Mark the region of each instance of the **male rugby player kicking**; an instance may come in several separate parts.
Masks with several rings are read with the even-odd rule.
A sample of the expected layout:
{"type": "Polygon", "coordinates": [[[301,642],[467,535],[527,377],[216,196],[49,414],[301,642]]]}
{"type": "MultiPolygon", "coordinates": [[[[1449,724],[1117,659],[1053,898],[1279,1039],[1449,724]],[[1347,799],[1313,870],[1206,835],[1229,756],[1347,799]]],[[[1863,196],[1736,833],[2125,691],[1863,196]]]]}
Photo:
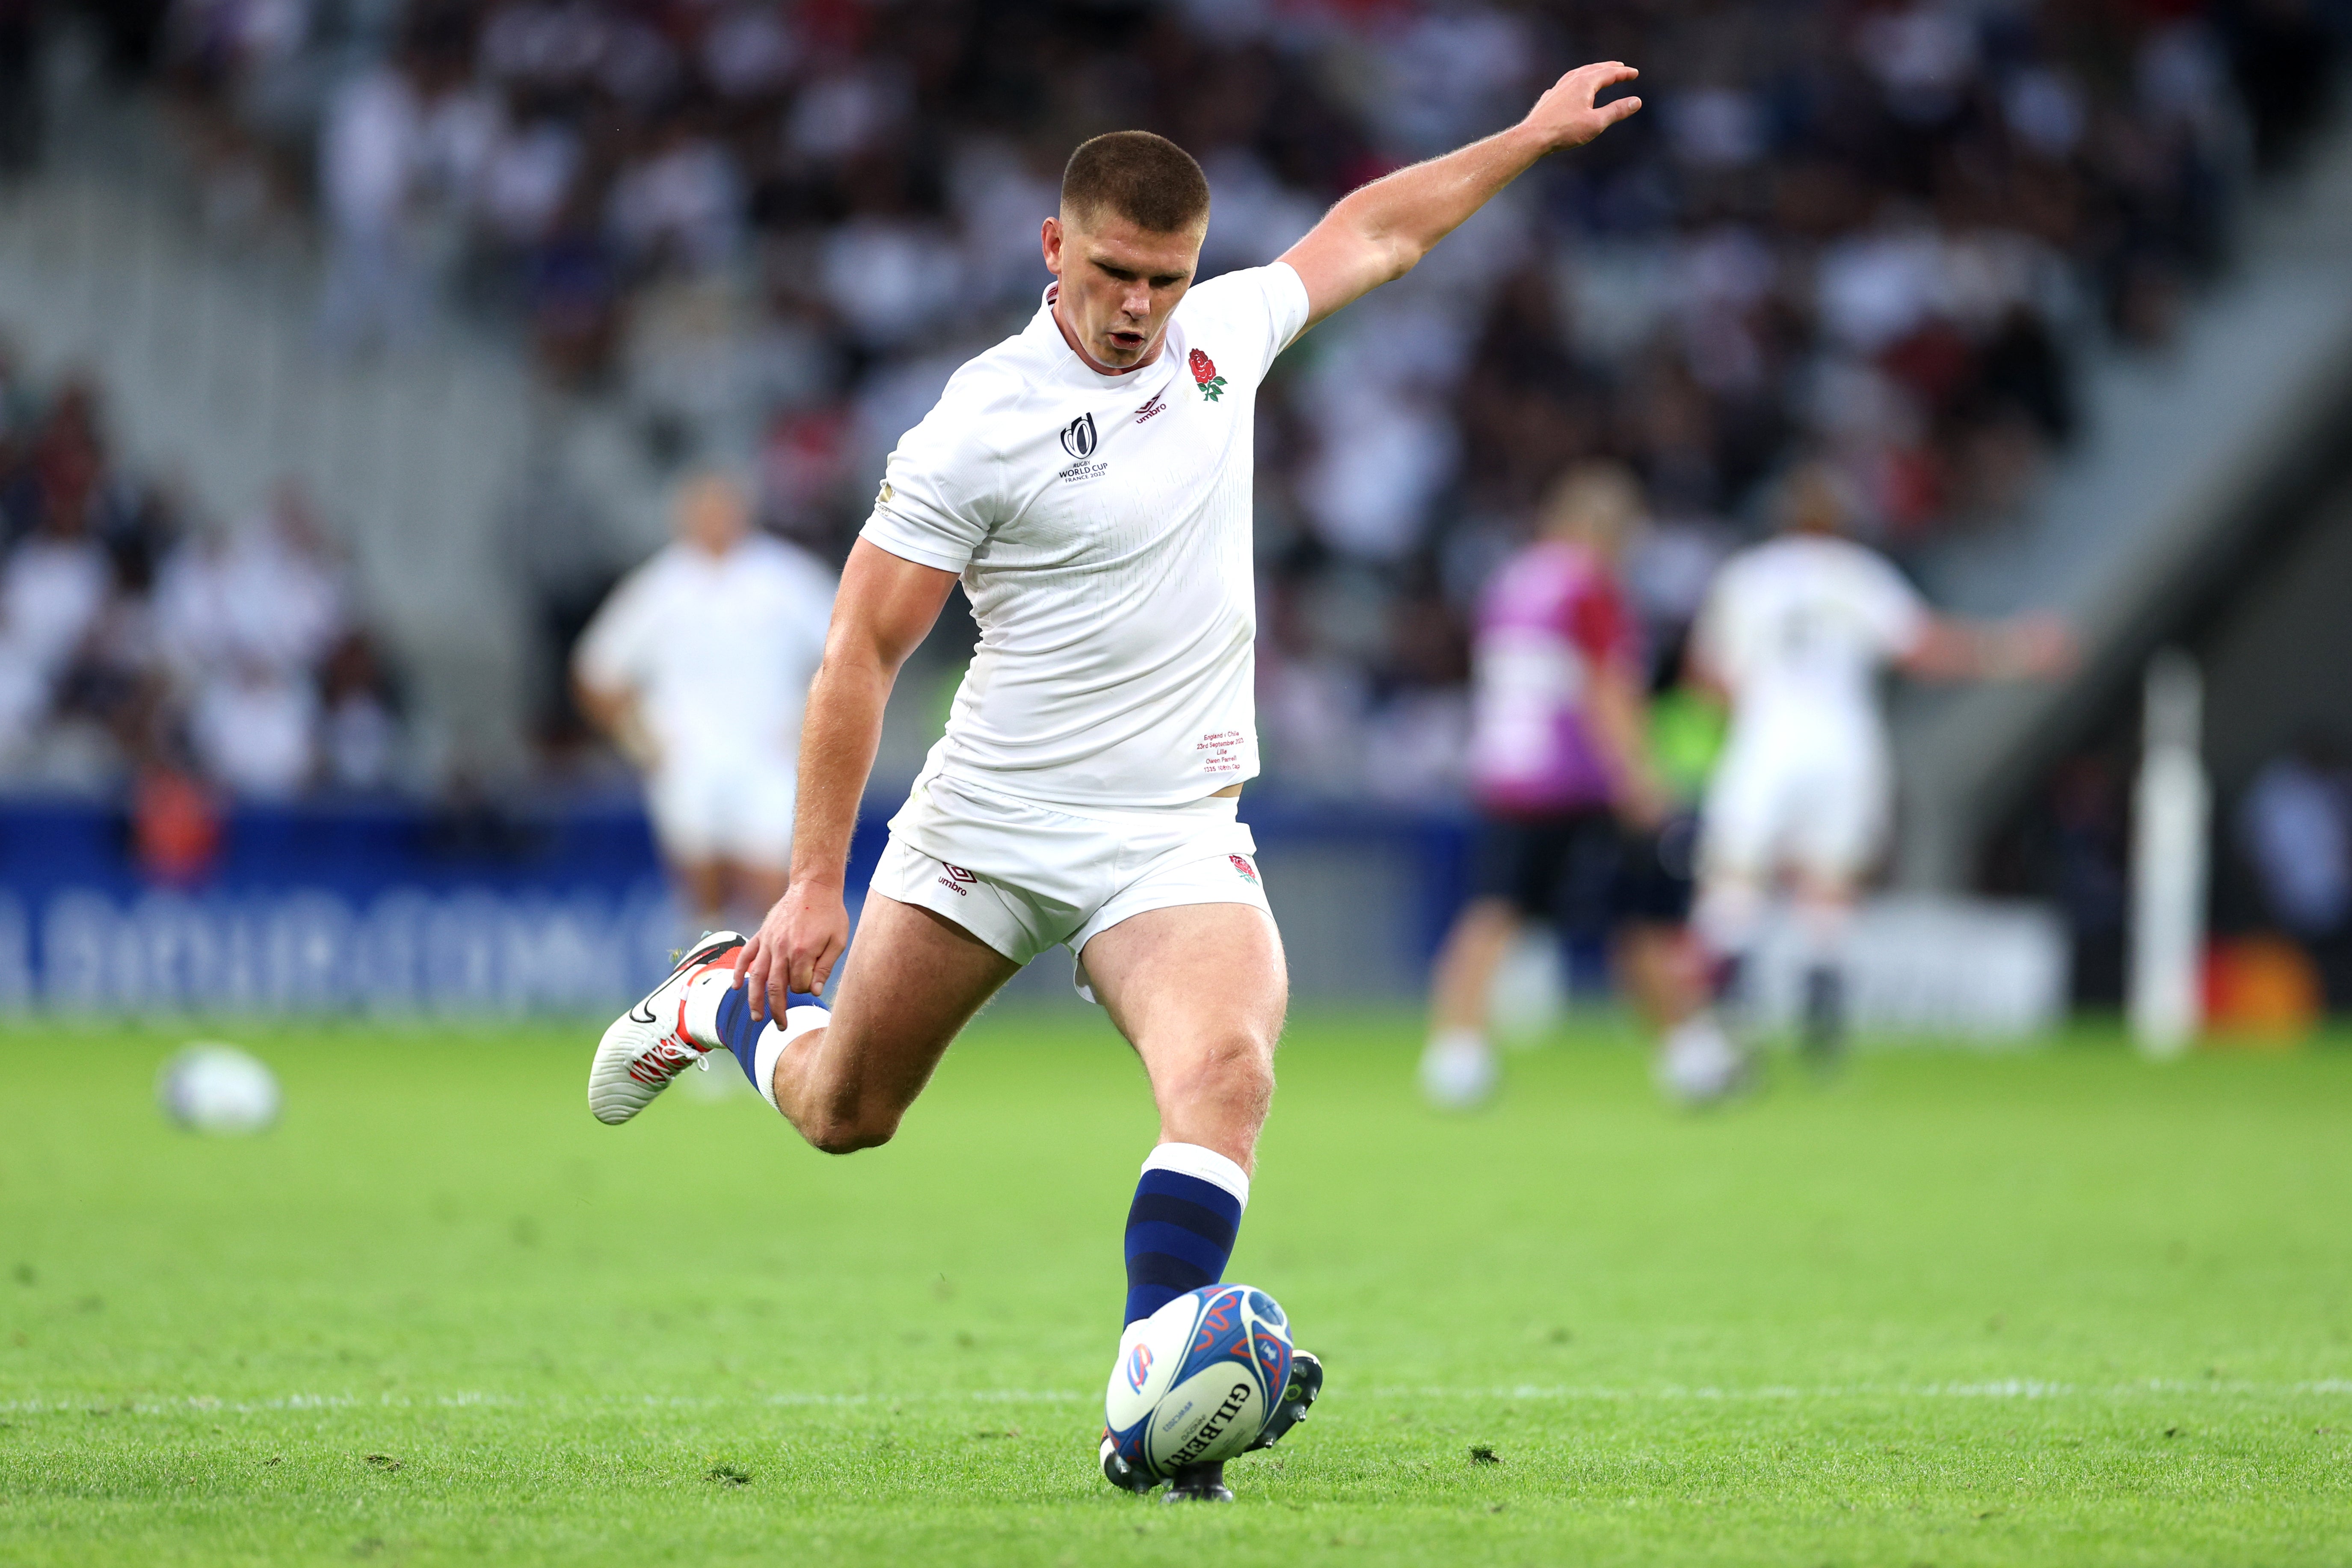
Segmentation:
{"type": "MultiPolygon", "coordinates": [[[[1125,1323],[1222,1276],[1244,1206],[1287,998],[1285,961],[1235,798],[1259,768],[1253,701],[1252,449],[1255,394],[1275,356],[1314,323],[1397,277],[1541,156],[1587,141],[1639,109],[1637,98],[1595,107],[1595,95],[1637,74],[1612,61],[1568,73],[1516,127],[1356,190],[1275,264],[1191,286],[1209,218],[1209,186],[1193,159],[1157,135],[1114,132],[1077,148],[1042,234],[1045,267],[1058,278],[1025,330],[968,362],[888,459],[875,508],[846,563],[804,724],[790,888],[751,939],[716,933],[603,1037],[589,1081],[591,1107],[604,1122],[626,1121],[705,1052],[730,1049],[759,1089],[817,1149],[842,1154],[886,1143],[961,1028],[1024,963],[1058,943],[1074,951],[1080,991],[1101,1002],[1146,1066],[1161,1123],[1127,1221],[1125,1323]],[[895,675],[961,579],[982,635],[945,731],[891,830],[831,1012],[815,1001],[850,942],[843,879],[852,831],[895,675]]],[[[1320,1389],[1322,1368],[1302,1354],[1260,1446],[1286,1433],[1320,1389]]],[[[1217,1464],[1178,1473],[1171,1496],[1229,1499],[1217,1464]]],[[[1105,1441],[1104,1469],[1116,1484],[1149,1490],[1105,1441]]]]}

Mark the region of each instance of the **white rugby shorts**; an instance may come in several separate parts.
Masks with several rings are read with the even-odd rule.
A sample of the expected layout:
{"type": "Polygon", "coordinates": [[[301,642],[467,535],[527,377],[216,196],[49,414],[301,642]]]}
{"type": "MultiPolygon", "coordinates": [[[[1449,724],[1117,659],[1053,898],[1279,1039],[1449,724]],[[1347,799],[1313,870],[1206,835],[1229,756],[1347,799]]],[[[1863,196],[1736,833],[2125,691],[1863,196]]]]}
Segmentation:
{"type": "Polygon", "coordinates": [[[1883,744],[1873,739],[1766,734],[1734,737],[1708,784],[1702,811],[1699,854],[1701,878],[1737,878],[1762,883],[1784,870],[1821,882],[1852,884],[1869,872],[1882,849],[1891,813],[1892,769],[1883,744]]]}
{"type": "Polygon", "coordinates": [[[662,850],[672,861],[689,862],[725,859],[781,873],[789,867],[796,789],[793,764],[788,758],[715,760],[682,758],[666,763],[646,780],[647,809],[662,850]]]}
{"type": "Polygon", "coordinates": [[[1081,996],[1095,1000],[1083,969],[1083,949],[1095,935],[1140,913],[1191,904],[1244,904],[1271,913],[1260,881],[1253,835],[1237,818],[1238,799],[1212,797],[1180,807],[1077,815],[933,775],[918,782],[890,825],[890,837],[869,885],[875,893],[941,915],[1013,962],[1023,965],[1058,944],[1080,959],[1073,978],[1081,996]]]}

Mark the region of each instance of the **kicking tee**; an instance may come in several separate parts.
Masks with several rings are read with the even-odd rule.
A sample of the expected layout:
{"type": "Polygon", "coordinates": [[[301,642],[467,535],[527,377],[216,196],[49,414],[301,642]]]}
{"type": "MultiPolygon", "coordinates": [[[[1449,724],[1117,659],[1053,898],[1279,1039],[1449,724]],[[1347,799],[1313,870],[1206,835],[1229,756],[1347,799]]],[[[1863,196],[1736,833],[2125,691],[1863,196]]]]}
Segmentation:
{"type": "Polygon", "coordinates": [[[864,538],[898,558],[960,574],[982,635],[927,770],[1047,805],[1121,810],[1181,805],[1255,776],[1259,764],[1253,693],[1255,625],[1252,538],[1255,395],[1273,360],[1301,330],[1309,308],[1304,286],[1292,268],[1277,263],[1196,284],[1174,309],[1158,358],[1123,375],[1097,372],[1065,341],[1052,317],[1053,288],[1024,330],[969,361],[891,455],[864,538]]]}
{"type": "Polygon", "coordinates": [[[1733,700],[1734,739],[1744,733],[1820,737],[1823,743],[1878,740],[1881,727],[1875,682],[1881,668],[1906,653],[1925,630],[1928,612],[1920,596],[1889,562],[1864,546],[1836,537],[1787,536],[1738,553],[1721,568],[1693,633],[1702,659],[1727,685],[1733,700]]]}

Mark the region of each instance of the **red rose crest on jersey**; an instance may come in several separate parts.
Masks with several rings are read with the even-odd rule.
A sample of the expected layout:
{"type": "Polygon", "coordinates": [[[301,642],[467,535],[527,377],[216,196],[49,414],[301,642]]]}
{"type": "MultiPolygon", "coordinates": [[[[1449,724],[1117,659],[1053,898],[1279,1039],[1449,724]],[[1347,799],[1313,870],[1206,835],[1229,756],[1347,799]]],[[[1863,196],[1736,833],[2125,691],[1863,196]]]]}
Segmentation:
{"type": "Polygon", "coordinates": [[[1219,375],[1213,361],[1202,350],[1192,349],[1188,357],[1188,366],[1199,390],[1208,401],[1218,401],[1225,385],[1225,378],[1219,375]]]}

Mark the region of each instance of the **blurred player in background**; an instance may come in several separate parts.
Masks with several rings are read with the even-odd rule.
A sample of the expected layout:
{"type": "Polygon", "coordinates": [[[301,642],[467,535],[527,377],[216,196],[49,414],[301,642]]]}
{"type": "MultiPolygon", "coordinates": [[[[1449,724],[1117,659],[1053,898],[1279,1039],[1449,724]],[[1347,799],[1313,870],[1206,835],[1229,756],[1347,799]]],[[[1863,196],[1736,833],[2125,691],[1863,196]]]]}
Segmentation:
{"type": "Polygon", "coordinates": [[[1849,512],[1834,473],[1822,465],[1797,468],[1781,487],[1781,537],[1736,554],[1717,575],[1692,636],[1693,676],[1723,695],[1732,712],[1729,736],[1704,802],[1696,925],[1715,961],[1717,998],[1735,1026],[1753,1023],[1754,951],[1769,897],[1785,876],[1806,953],[1800,1040],[1815,1061],[1831,1061],[1842,1047],[1847,1019],[1843,942],[1859,886],[1880,855],[1892,809],[1894,775],[1877,687],[1883,669],[1929,679],[2030,678],[2059,674],[2073,664],[2074,641],[2063,624],[2045,616],[1979,623],[1935,614],[1893,564],[1840,533],[1849,512]]]}
{"type": "Polygon", "coordinates": [[[835,590],[833,575],[810,554],[752,528],[746,493],[732,478],[711,472],[688,481],[674,502],[675,541],[622,580],[585,630],[573,654],[574,681],[582,709],[645,774],[648,814],[688,914],[703,931],[729,925],[728,912],[762,911],[783,894],[790,862],[798,740],[809,685],[820,661],[835,590]]]}
{"type": "Polygon", "coordinates": [[[1488,583],[1479,607],[1474,653],[1472,784],[1480,819],[1473,852],[1472,895],[1443,946],[1434,973],[1431,1031],[1419,1072],[1423,1092],[1438,1106],[1465,1109],[1489,1097],[1500,1075],[1486,1025],[1493,978],[1527,921],[1549,921],[1562,936],[1610,937],[1620,977],[1648,1020],[1663,1032],[1661,1081],[1691,1098],[1711,1098],[1728,1089],[1741,1061],[1701,1003],[1682,930],[1691,897],[1686,852],[1676,858],[1665,834],[1675,803],[1650,762],[1645,666],[1638,634],[1616,577],[1616,563],[1645,509],[1633,476],[1615,463],[1575,468],[1554,486],[1543,507],[1540,537],[1508,559],[1488,583]]]}

